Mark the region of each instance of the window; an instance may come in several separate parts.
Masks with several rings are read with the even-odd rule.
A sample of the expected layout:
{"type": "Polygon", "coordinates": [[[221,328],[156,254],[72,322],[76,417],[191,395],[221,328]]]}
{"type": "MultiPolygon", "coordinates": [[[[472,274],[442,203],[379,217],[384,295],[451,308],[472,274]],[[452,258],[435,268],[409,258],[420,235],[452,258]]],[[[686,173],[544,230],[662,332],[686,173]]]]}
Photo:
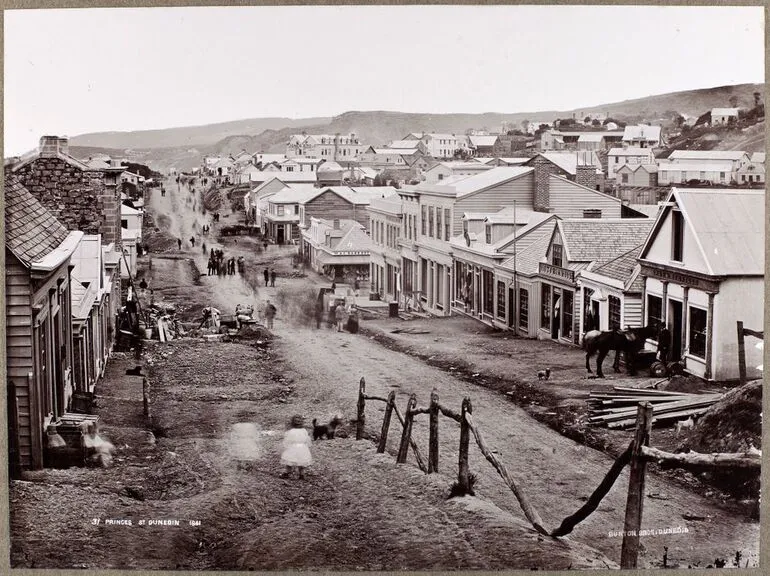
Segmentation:
{"type": "Polygon", "coordinates": [[[551,286],[547,284],[543,284],[541,287],[541,328],[549,330],[551,329],[550,323],[551,321],[551,286]]]}
{"type": "Polygon", "coordinates": [[[493,273],[487,270],[483,270],[482,273],[483,288],[484,294],[484,312],[490,315],[493,315],[494,299],[494,288],[493,273]]]}
{"type": "Polygon", "coordinates": [[[647,298],[647,325],[660,325],[664,323],[663,313],[662,298],[658,296],[648,295],[647,298]]]}
{"type": "Polygon", "coordinates": [[[126,219],[122,219],[121,222],[121,228],[126,229],[128,228],[128,220],[126,219]]]}
{"type": "Polygon", "coordinates": [[[552,259],[551,264],[554,266],[562,267],[563,262],[562,253],[562,246],[558,244],[552,244],[552,259]]]}
{"type": "Polygon", "coordinates": [[[292,172],[294,171],[294,167],[292,166],[285,166],[285,171],[288,172],[292,172]]]}
{"type": "Polygon", "coordinates": [[[506,316],[506,309],[505,302],[506,290],[505,283],[501,281],[497,281],[497,317],[504,319],[506,316]]]}
{"type": "Polygon", "coordinates": [[[278,205],[277,208],[277,215],[279,216],[283,216],[284,214],[284,206],[282,205],[278,205]]]}
{"type": "Polygon", "coordinates": [[[443,180],[444,176],[443,174],[438,174],[438,181],[443,180]]]}
{"type": "Polygon", "coordinates": [[[450,238],[450,209],[446,208],[444,210],[444,240],[449,242],[450,238]]]}
{"type": "Polygon", "coordinates": [[[627,184],[629,180],[628,175],[627,173],[623,173],[622,175],[621,173],[621,182],[625,184],[627,184]]]}
{"type": "Polygon", "coordinates": [[[528,289],[519,288],[519,328],[526,330],[528,329],[528,289]]]}
{"type": "Polygon", "coordinates": [[[425,258],[421,258],[420,261],[421,283],[420,288],[421,294],[420,296],[421,300],[425,301],[427,300],[426,293],[427,295],[428,273],[428,262],[425,258]]]}
{"type": "Polygon", "coordinates": [[[682,213],[678,210],[673,210],[671,214],[672,216],[672,260],[678,262],[682,262],[683,254],[684,226],[684,219],[682,213]]]}
{"type": "Polygon", "coordinates": [[[573,304],[574,292],[564,290],[561,306],[561,317],[562,321],[561,332],[561,337],[570,339],[572,337],[573,321],[573,316],[574,308],[573,304]]]}
{"type": "Polygon", "coordinates": [[[442,222],[441,224],[442,216],[442,209],[437,207],[436,210],[436,238],[440,240],[442,236],[441,232],[442,230],[442,222]]]}
{"type": "Polygon", "coordinates": [[[724,182],[726,177],[726,173],[724,172],[720,172],[720,181],[723,182],[724,182]]]}
{"type": "Polygon", "coordinates": [[[689,353],[694,356],[705,359],[706,351],[707,325],[707,311],[697,308],[689,307],[689,353]]]}
{"type": "Polygon", "coordinates": [[[609,322],[609,330],[621,329],[621,303],[619,298],[608,294],[609,322]]]}
{"type": "Polygon", "coordinates": [[[435,207],[432,206],[428,207],[428,235],[431,237],[435,236],[434,235],[434,208],[435,207]]]}
{"type": "Polygon", "coordinates": [[[421,235],[424,236],[426,235],[427,215],[427,206],[423,205],[421,208],[421,235]]]}
{"type": "Polygon", "coordinates": [[[296,205],[294,207],[294,214],[297,215],[299,214],[299,207],[300,206],[296,205]]]}
{"type": "Polygon", "coordinates": [[[486,244],[491,244],[492,242],[492,229],[491,225],[486,225],[485,228],[485,240],[486,244]]]}
{"type": "Polygon", "coordinates": [[[706,173],[705,171],[701,171],[700,174],[700,180],[705,180],[706,178],[706,173]]]}
{"type": "Polygon", "coordinates": [[[586,218],[601,218],[602,216],[602,210],[600,209],[587,209],[583,210],[583,217],[586,218]]]}

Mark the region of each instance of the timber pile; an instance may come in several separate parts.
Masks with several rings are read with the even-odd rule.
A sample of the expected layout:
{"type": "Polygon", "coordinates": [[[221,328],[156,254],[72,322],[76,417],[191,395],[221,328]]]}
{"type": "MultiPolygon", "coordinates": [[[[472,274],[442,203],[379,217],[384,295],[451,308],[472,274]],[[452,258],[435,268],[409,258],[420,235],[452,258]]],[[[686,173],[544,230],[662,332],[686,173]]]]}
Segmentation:
{"type": "Polygon", "coordinates": [[[612,391],[591,392],[587,401],[589,405],[589,421],[592,425],[620,429],[633,428],[636,423],[637,406],[641,402],[649,402],[653,407],[653,424],[670,424],[676,421],[698,416],[707,411],[709,407],[721,399],[722,393],[695,394],[615,386],[612,391]]]}

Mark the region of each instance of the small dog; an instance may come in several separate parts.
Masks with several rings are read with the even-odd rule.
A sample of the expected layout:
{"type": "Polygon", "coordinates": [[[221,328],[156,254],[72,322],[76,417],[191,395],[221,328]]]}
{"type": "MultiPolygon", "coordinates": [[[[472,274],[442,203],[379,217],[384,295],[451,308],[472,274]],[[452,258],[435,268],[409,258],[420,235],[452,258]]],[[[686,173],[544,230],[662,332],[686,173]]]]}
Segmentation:
{"type": "Polygon", "coordinates": [[[683,429],[691,430],[694,426],[694,420],[691,415],[687,420],[681,420],[676,423],[676,435],[679,435],[683,429]]]}
{"type": "Polygon", "coordinates": [[[328,439],[333,439],[335,435],[337,427],[342,423],[342,419],[339,415],[335,415],[328,424],[317,425],[317,419],[313,419],[312,423],[313,425],[313,440],[328,439]]]}
{"type": "Polygon", "coordinates": [[[538,380],[542,381],[543,380],[549,380],[551,371],[549,367],[544,370],[542,370],[537,373],[538,379],[538,380]]]}

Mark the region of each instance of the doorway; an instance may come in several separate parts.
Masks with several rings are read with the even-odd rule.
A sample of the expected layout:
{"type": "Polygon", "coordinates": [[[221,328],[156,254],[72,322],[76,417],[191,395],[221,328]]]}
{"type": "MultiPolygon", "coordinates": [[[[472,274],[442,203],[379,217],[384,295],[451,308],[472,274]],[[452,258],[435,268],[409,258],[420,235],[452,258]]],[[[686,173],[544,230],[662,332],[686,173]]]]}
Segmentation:
{"type": "Polygon", "coordinates": [[[561,319],[560,309],[561,307],[561,289],[555,288],[553,290],[553,299],[551,319],[551,338],[555,340],[559,339],[559,331],[561,319]]]}
{"type": "Polygon", "coordinates": [[[284,228],[284,224],[283,226],[282,224],[277,226],[276,235],[276,243],[280,245],[284,244],[284,234],[285,236],[284,228]]]}
{"type": "Polygon", "coordinates": [[[514,289],[509,287],[508,292],[508,320],[507,318],[508,327],[513,327],[515,319],[514,315],[516,310],[515,294],[514,289]]]}
{"type": "Polygon", "coordinates": [[[670,360],[677,361],[681,359],[682,351],[682,329],[683,307],[682,303],[674,300],[669,300],[669,310],[668,323],[670,327],[672,336],[671,349],[671,355],[670,360]]]}

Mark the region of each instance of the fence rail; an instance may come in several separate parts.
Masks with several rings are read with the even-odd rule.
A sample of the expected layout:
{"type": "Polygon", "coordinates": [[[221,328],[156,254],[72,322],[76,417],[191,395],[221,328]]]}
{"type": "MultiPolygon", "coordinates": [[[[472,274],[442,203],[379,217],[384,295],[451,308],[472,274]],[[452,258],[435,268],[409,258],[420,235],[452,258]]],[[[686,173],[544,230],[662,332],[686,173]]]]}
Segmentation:
{"type": "Polygon", "coordinates": [[[605,476],[586,502],[573,514],[563,519],[558,528],[548,532],[540,515],[494,450],[490,449],[474,417],[471,399],[467,397],[463,399],[460,412],[456,412],[440,403],[438,392],[434,389],[431,393],[429,407],[418,407],[416,395],[411,394],[403,414],[396,405],[396,391],[391,391],[387,398],[366,394],[365,379],[361,378],[359,385],[358,412],[356,439],[361,440],[364,434],[366,400],[384,402],[386,407],[377,448],[377,453],[384,453],[393,412],[403,427],[396,460],[400,465],[406,462],[410,445],[420,469],[426,473],[437,473],[439,468],[439,413],[460,424],[460,435],[457,484],[462,493],[469,493],[471,488],[471,475],[468,460],[470,439],[472,435],[481,453],[501,477],[515,496],[526,518],[538,533],[556,538],[570,534],[578,524],[588,518],[596,509],[614,485],[627,465],[630,469],[621,555],[621,569],[637,568],[645,491],[646,469],[648,462],[655,461],[663,466],[684,468],[759,469],[761,465],[761,452],[756,450],[745,453],[701,454],[692,452],[680,454],[673,454],[649,446],[654,408],[649,402],[641,402],[637,408],[635,437],[628,447],[614,462],[605,476]],[[427,462],[412,436],[414,418],[424,414],[429,416],[429,448],[427,462]]]}

